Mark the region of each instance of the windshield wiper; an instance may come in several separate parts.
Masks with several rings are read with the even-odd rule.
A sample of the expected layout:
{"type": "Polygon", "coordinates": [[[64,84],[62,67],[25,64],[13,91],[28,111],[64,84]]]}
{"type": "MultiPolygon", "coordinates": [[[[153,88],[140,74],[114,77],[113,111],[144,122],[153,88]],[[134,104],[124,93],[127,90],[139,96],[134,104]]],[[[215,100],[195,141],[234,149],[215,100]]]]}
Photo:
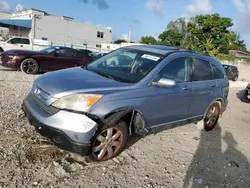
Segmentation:
{"type": "Polygon", "coordinates": [[[98,74],[105,77],[110,79],[114,80],[116,79],[112,76],[103,72],[94,70],[87,69],[87,68],[86,66],[86,70],[88,70],[98,74]]]}

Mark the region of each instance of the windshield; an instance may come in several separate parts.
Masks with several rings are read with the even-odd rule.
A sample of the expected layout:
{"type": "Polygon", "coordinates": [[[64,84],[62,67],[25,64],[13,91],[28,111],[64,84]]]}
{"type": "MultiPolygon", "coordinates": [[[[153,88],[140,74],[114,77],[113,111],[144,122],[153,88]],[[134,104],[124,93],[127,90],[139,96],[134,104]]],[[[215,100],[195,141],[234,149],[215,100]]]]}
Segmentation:
{"type": "Polygon", "coordinates": [[[139,81],[143,78],[161,61],[162,57],[161,55],[137,50],[128,48],[121,48],[102,57],[91,63],[85,67],[88,70],[96,73],[103,76],[122,82],[131,83],[135,83],[139,81]]]}
{"type": "Polygon", "coordinates": [[[50,48],[46,48],[42,50],[39,51],[42,53],[48,54],[53,52],[58,49],[55,47],[48,47],[50,48]]]}

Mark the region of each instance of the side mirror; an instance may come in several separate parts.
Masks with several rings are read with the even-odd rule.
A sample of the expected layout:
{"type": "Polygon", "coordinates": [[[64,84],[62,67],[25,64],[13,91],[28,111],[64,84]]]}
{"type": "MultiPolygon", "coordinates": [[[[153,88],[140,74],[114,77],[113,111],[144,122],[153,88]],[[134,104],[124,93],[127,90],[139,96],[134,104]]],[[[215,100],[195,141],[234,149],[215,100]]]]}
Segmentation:
{"type": "Polygon", "coordinates": [[[174,88],[172,87],[176,86],[176,82],[173,80],[168,79],[164,78],[162,78],[157,82],[152,82],[152,85],[155,86],[161,87],[164,88],[174,88]]]}

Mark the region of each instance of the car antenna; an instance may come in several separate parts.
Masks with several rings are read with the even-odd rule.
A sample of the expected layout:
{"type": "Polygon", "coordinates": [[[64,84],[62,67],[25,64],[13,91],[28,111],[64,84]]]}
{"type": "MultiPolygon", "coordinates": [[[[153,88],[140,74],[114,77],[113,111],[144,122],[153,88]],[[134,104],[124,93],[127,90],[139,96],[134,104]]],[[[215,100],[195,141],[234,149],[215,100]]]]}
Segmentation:
{"type": "Polygon", "coordinates": [[[207,49],[206,48],[203,54],[207,56],[211,56],[210,55],[207,49]]]}

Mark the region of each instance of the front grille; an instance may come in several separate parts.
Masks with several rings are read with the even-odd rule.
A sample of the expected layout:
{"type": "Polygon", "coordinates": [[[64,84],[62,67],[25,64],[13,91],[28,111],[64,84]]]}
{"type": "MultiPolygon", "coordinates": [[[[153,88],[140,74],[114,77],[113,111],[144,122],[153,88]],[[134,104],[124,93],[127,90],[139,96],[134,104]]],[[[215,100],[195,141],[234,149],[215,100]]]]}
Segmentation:
{"type": "Polygon", "coordinates": [[[43,101],[40,101],[43,100],[45,101],[48,100],[50,96],[45,92],[43,91],[35,85],[34,85],[31,92],[32,92],[31,94],[33,99],[38,106],[45,111],[52,115],[60,111],[56,108],[52,106],[49,106],[45,105],[43,101]],[[40,99],[38,98],[41,98],[41,100],[40,99]]]}
{"type": "Polygon", "coordinates": [[[38,106],[45,111],[52,115],[60,111],[59,110],[59,109],[56,108],[52,106],[47,106],[42,103],[36,96],[32,94],[33,99],[38,106]]]}

